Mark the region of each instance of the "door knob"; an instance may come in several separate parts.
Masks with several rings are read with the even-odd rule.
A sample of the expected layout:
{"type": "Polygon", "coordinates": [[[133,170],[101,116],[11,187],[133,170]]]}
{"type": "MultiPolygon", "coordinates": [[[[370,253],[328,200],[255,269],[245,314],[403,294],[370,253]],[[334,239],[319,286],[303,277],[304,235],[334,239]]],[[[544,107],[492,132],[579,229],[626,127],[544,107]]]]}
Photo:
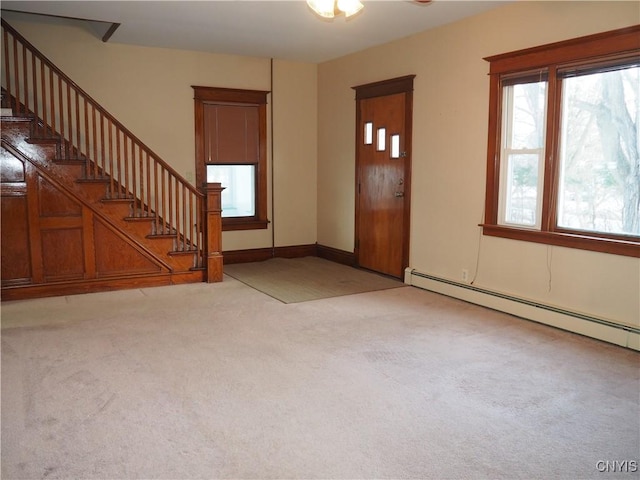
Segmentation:
{"type": "Polygon", "coordinates": [[[395,192],[395,197],[404,197],[404,192],[395,192]]]}

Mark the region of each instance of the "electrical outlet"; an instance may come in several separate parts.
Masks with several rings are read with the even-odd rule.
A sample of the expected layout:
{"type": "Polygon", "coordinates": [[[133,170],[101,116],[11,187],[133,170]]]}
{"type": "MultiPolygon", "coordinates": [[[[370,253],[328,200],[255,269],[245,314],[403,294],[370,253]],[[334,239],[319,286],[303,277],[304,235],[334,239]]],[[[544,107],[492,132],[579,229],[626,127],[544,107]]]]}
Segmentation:
{"type": "Polygon", "coordinates": [[[462,272],[462,276],[461,274],[462,280],[463,282],[468,283],[469,281],[469,273],[468,269],[463,269],[462,272]]]}

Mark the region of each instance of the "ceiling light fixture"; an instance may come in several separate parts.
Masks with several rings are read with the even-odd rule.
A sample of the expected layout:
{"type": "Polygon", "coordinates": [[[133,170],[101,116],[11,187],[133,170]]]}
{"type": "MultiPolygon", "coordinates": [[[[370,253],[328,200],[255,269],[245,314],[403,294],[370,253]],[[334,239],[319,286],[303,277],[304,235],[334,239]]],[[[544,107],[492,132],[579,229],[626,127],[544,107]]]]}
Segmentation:
{"type": "Polygon", "coordinates": [[[326,18],[331,18],[342,13],[347,17],[349,17],[359,12],[364,6],[359,0],[307,0],[307,3],[314,12],[320,16],[326,18]]]}

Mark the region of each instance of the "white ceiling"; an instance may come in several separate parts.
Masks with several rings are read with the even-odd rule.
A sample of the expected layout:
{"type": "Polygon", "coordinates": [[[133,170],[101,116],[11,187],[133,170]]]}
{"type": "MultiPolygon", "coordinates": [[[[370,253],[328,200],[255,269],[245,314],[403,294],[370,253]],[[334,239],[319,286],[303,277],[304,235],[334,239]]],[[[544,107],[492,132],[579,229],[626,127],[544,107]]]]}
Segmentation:
{"type": "MultiPolygon", "coordinates": [[[[421,4],[408,0],[363,0],[365,8],[349,20],[341,16],[331,20],[324,20],[314,14],[303,0],[275,1],[268,0],[170,1],[141,0],[135,1],[20,1],[2,0],[2,9],[107,22],[103,27],[103,35],[111,22],[121,24],[108,42],[193,50],[317,63],[329,60],[407,36],[489,10],[505,3],[505,1],[462,0],[437,0],[428,4],[421,4]]],[[[3,12],[3,17],[10,19],[11,13],[3,12]]]]}

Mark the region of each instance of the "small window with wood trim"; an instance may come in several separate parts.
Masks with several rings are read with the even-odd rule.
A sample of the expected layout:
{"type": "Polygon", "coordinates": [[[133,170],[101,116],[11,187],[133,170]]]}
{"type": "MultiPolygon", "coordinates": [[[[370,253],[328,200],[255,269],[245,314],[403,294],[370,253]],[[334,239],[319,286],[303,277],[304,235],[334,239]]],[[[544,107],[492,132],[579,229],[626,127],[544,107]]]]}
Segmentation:
{"type": "Polygon", "coordinates": [[[197,186],[201,187],[207,183],[220,183],[225,189],[222,194],[222,214],[223,230],[238,230],[266,228],[268,223],[267,217],[266,112],[266,91],[242,90],[194,86],[195,98],[196,176],[197,186]]]}

